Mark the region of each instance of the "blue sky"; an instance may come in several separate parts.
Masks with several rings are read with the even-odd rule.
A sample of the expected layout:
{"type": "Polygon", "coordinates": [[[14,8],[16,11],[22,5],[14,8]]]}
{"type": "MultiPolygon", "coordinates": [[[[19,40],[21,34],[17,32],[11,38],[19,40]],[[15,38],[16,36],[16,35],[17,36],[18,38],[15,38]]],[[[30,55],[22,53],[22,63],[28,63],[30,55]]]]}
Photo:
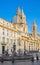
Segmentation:
{"type": "Polygon", "coordinates": [[[32,31],[32,24],[34,21],[35,19],[37,26],[37,30],[40,35],[40,0],[0,0],[0,18],[2,18],[10,22],[11,22],[12,18],[16,15],[16,9],[19,7],[24,10],[24,12],[26,16],[26,20],[28,25],[28,30],[30,34],[32,31]]]}

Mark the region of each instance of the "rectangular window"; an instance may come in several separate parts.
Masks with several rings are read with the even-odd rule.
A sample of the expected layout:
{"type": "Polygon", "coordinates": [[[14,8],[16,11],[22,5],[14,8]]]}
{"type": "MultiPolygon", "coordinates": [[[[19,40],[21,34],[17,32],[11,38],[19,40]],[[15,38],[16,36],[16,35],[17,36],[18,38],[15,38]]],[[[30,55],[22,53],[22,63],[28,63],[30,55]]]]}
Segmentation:
{"type": "Polygon", "coordinates": [[[4,27],[3,29],[3,36],[4,34],[4,27]]]}
{"type": "Polygon", "coordinates": [[[8,35],[8,29],[7,31],[7,37],[8,35]]]}
{"type": "Polygon", "coordinates": [[[5,43],[5,37],[3,37],[2,41],[3,39],[3,43],[5,43]]]}
{"type": "Polygon", "coordinates": [[[3,34],[4,36],[4,31],[3,34]]]}
{"type": "Polygon", "coordinates": [[[13,42],[12,38],[11,40],[11,44],[13,42]]]}
{"type": "Polygon", "coordinates": [[[7,37],[7,43],[9,43],[9,39],[7,37]]]}

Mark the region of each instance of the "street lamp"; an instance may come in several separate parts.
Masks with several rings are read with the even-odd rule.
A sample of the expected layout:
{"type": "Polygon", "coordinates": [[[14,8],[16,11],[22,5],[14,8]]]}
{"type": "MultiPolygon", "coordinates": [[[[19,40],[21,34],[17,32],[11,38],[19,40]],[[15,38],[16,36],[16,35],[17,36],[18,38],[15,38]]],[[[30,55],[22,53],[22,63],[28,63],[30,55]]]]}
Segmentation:
{"type": "Polygon", "coordinates": [[[30,42],[29,44],[29,53],[30,51],[30,42]]]}
{"type": "Polygon", "coordinates": [[[14,41],[13,50],[15,56],[16,49],[16,46],[14,41]]]}
{"type": "Polygon", "coordinates": [[[26,51],[25,40],[24,43],[24,55],[26,55],[26,51]]]}

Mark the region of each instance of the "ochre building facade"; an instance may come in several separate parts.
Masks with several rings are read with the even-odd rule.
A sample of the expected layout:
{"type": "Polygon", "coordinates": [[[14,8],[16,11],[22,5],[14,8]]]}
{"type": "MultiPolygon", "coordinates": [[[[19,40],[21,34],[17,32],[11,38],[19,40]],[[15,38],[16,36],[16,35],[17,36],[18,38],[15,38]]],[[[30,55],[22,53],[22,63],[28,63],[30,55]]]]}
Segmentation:
{"type": "Polygon", "coordinates": [[[13,18],[11,23],[1,18],[0,19],[0,54],[4,54],[6,50],[7,51],[8,51],[9,54],[12,54],[12,51],[16,51],[14,52],[19,53],[20,50],[20,53],[24,53],[24,51],[39,51],[40,53],[40,35],[38,34],[37,33],[37,26],[35,22],[33,23],[32,28],[32,33],[30,35],[28,32],[28,25],[26,21],[26,17],[22,9],[22,12],[19,7],[16,11],[16,16],[13,17],[15,18],[13,18]]]}

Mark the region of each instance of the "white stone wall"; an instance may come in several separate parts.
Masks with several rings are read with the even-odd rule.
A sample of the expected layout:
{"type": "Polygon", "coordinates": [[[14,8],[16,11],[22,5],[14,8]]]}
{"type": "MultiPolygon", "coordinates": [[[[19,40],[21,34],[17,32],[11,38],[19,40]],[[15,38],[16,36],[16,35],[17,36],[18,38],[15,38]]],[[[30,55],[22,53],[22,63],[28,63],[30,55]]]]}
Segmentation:
{"type": "Polygon", "coordinates": [[[6,46],[5,47],[5,49],[6,51],[8,47],[9,51],[10,54],[11,52],[11,50],[13,46],[14,40],[14,31],[8,29],[8,28],[12,29],[12,24],[7,22],[7,21],[4,20],[0,18],[0,54],[2,54],[2,46],[6,46]],[[5,43],[3,43],[3,36],[5,39],[5,43]],[[7,41],[8,38],[9,41],[7,41]],[[4,35],[3,33],[4,31],[4,35]],[[2,45],[2,44],[3,44],[4,45],[2,45]],[[5,44],[6,44],[7,45],[5,45],[5,44]]]}
{"type": "MultiPolygon", "coordinates": [[[[14,28],[14,25],[0,18],[0,40],[1,48],[0,46],[1,50],[0,51],[3,51],[2,50],[2,44],[7,44],[5,45],[5,49],[6,51],[8,47],[9,50],[9,54],[11,54],[11,49],[13,49],[13,45],[15,41],[16,49],[16,53],[19,49],[20,48],[23,53],[24,51],[24,42],[25,41],[21,40],[20,39],[21,39],[21,36],[25,36],[25,33],[29,31],[28,30],[27,26],[25,26],[25,19],[24,21],[21,20],[24,20],[19,17],[20,18],[15,20],[17,20],[16,23],[19,23],[17,22],[22,23],[24,22],[24,24],[23,25],[19,24],[21,25],[16,24],[14,28]],[[5,39],[5,43],[3,43],[3,36],[5,39]],[[20,47],[19,44],[19,39],[20,40],[20,42],[20,47]],[[3,34],[4,31],[4,36],[3,34]],[[25,31],[24,29],[25,27],[25,31]],[[3,28],[4,28],[4,29],[3,30],[3,28]],[[18,31],[15,31],[16,30],[18,31]]],[[[17,18],[17,17],[16,16],[16,18],[17,18]]],[[[3,52],[0,52],[1,53],[3,52]]]]}

